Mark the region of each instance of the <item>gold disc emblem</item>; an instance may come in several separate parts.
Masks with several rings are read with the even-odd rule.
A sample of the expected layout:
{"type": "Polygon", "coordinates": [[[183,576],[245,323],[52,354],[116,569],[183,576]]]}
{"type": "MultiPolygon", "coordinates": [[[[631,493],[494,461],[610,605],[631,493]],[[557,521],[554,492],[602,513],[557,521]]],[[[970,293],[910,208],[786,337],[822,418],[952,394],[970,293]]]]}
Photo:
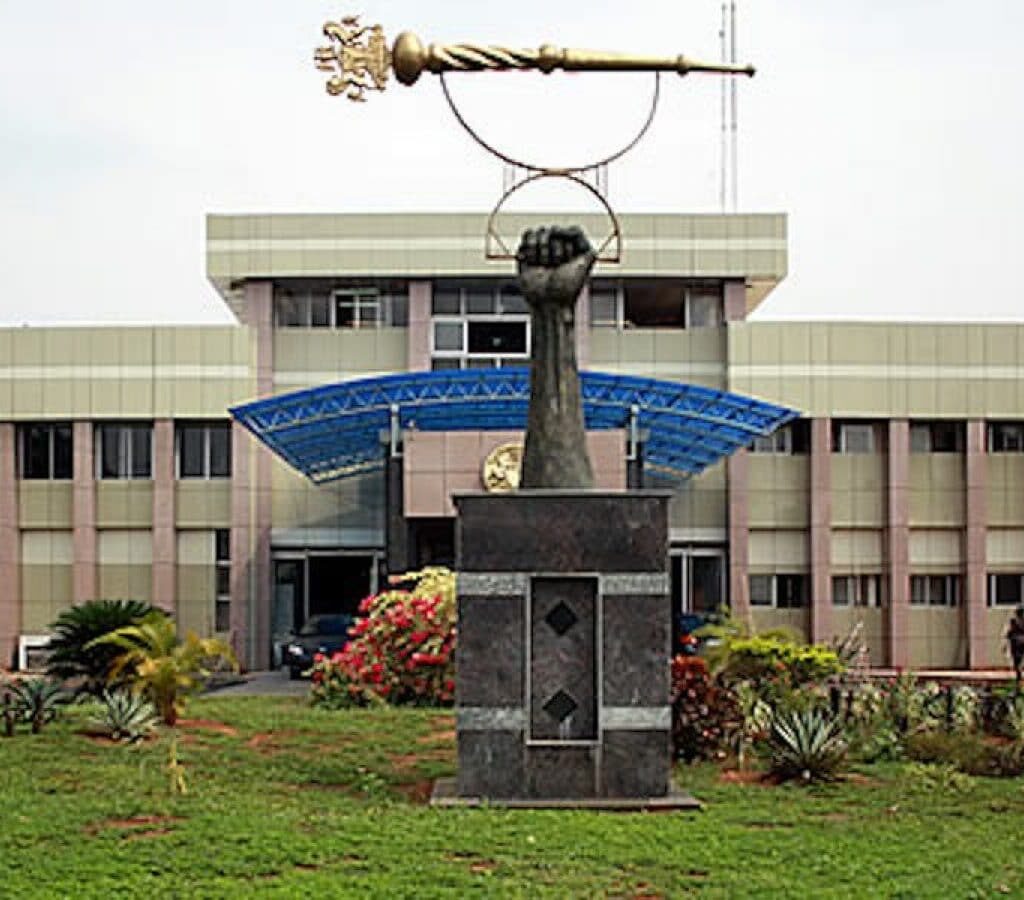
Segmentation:
{"type": "Polygon", "coordinates": [[[508,443],[497,447],[486,457],[483,467],[483,481],[485,489],[489,492],[507,492],[517,490],[520,484],[523,447],[521,443],[508,443]]]}

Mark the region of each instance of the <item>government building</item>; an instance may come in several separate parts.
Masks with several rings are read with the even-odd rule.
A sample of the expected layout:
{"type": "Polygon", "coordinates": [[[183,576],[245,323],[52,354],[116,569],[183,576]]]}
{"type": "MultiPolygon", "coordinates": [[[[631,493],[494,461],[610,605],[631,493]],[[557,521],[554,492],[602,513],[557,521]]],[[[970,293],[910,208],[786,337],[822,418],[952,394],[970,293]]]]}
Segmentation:
{"type": "MultiPolygon", "coordinates": [[[[174,612],[182,629],[228,637],[249,669],[274,665],[286,634],[314,614],[350,610],[390,573],[454,558],[451,492],[483,489],[483,461],[518,435],[490,424],[446,430],[413,421],[371,432],[380,463],[306,477],[266,447],[230,410],[277,395],[401,373],[491,373],[529,361],[530,321],[510,264],[484,258],[485,216],[470,214],[212,215],[207,218],[206,274],[238,322],[227,326],[10,328],[0,330],[0,668],[25,662],[62,609],[93,598],[138,598],[174,612]]],[[[787,273],[786,217],[782,215],[624,215],[622,263],[598,266],[578,301],[576,338],[581,370],[685,384],[763,401],[799,414],[725,459],[683,479],[645,462],[642,430],[626,427],[589,433],[598,484],[611,488],[672,488],[669,568],[676,611],[709,611],[726,604],[760,628],[786,624],[818,642],[863,625],[873,666],[923,669],[1005,667],[1003,632],[1024,585],[1024,328],[1017,324],[750,321],[750,316],[787,273]]],[[[556,220],[550,215],[523,215],[501,225],[511,233],[556,220]]],[[[609,228],[605,218],[572,215],[595,241],[609,228]]],[[[329,440],[313,429],[307,447],[327,452],[329,440]]]]}

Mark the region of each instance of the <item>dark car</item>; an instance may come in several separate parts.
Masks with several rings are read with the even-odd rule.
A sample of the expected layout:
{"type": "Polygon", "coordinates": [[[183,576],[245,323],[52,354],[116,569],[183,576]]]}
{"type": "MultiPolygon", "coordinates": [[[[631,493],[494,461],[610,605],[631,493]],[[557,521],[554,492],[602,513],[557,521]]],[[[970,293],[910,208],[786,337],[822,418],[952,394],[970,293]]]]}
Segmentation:
{"type": "Polygon", "coordinates": [[[329,655],[341,649],[349,640],[348,630],[354,621],[353,616],[346,614],[327,614],[313,616],[284,644],[283,663],[288,666],[291,679],[297,679],[313,665],[313,658],[318,653],[329,655]]]}

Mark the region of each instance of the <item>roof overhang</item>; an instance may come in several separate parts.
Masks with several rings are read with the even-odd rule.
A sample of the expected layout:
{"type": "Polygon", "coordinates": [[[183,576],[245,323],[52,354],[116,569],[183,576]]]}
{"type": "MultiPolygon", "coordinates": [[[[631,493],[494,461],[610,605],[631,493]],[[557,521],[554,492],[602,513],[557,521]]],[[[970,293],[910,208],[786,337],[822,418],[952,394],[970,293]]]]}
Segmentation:
{"type": "MultiPolygon", "coordinates": [[[[410,373],[337,383],[269,398],[231,408],[232,415],[291,466],[318,484],[373,471],[384,465],[388,440],[394,428],[428,431],[524,430],[529,402],[529,368],[506,368],[410,373]]],[[[587,430],[634,429],[644,437],[641,444],[645,467],[684,477],[692,476],[799,415],[795,410],[732,393],[704,387],[654,379],[587,371],[579,374],[587,430]]]]}

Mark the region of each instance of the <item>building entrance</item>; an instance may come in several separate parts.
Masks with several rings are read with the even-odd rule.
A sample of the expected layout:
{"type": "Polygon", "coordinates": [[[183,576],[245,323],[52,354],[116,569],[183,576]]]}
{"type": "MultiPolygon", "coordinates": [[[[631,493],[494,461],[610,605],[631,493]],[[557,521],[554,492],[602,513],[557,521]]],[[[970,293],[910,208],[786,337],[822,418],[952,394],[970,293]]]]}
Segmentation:
{"type": "Polygon", "coordinates": [[[302,627],[311,616],[341,613],[356,615],[361,600],[378,589],[378,554],[374,552],[318,551],[277,551],[273,556],[272,635],[272,653],[275,667],[281,663],[281,646],[292,632],[302,627]]]}
{"type": "Polygon", "coordinates": [[[724,547],[687,546],[671,548],[669,562],[673,625],[673,654],[678,650],[680,636],[701,624],[703,617],[716,612],[727,603],[725,578],[726,570],[726,555],[724,547]]]}

